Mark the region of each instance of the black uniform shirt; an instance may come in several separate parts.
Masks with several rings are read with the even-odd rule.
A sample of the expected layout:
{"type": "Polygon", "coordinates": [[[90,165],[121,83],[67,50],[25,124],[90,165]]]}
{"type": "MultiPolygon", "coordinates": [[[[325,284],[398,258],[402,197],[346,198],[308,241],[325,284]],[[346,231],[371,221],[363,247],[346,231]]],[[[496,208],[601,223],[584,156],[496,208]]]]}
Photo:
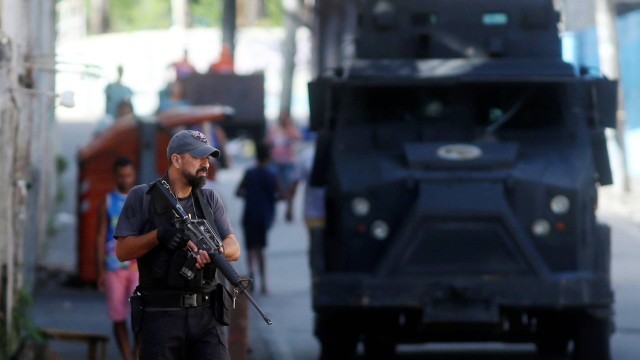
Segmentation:
{"type": "MultiPolygon", "coordinates": [[[[135,187],[129,192],[115,229],[114,237],[139,236],[148,233],[156,228],[150,207],[151,196],[146,193],[149,187],[146,183],[135,187]]],[[[208,204],[212,211],[215,225],[222,239],[233,233],[224,207],[220,198],[215,192],[210,189],[202,189],[203,200],[208,204]]],[[[162,246],[157,246],[139,259],[140,276],[140,286],[144,288],[162,288],[165,282],[149,278],[148,274],[144,273],[143,268],[146,268],[153,258],[157,258],[162,250],[162,246]]],[[[194,210],[192,197],[188,197],[180,202],[186,212],[193,216],[194,210]]],[[[198,218],[203,218],[202,210],[196,205],[196,213],[198,218]]]]}

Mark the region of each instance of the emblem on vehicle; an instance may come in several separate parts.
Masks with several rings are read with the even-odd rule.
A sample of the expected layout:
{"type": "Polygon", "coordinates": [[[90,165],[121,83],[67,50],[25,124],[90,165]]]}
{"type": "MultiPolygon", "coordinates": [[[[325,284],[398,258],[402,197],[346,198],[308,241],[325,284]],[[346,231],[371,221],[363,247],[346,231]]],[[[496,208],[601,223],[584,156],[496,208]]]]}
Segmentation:
{"type": "Polygon", "coordinates": [[[472,160],[478,158],[482,156],[482,152],[481,148],[475,145],[467,144],[448,144],[442,146],[438,148],[437,153],[438,157],[445,160],[457,161],[461,161],[472,160]]]}

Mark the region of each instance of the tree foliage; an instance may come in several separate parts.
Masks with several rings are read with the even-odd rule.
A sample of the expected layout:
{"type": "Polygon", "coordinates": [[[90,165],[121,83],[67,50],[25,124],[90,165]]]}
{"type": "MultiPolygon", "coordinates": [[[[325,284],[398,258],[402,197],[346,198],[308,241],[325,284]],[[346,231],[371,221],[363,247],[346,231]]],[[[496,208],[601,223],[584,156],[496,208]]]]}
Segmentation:
{"type": "Polygon", "coordinates": [[[160,1],[156,0],[111,0],[110,12],[109,16],[113,31],[117,32],[149,29],[168,28],[171,24],[171,9],[169,0],[160,1]]]}
{"type": "Polygon", "coordinates": [[[192,26],[209,27],[219,27],[221,23],[221,19],[223,11],[223,0],[191,0],[190,3],[192,26]]]}
{"type": "MultiPolygon", "coordinates": [[[[171,0],[110,0],[110,12],[109,17],[112,31],[118,32],[151,29],[162,29],[171,26],[171,0]]],[[[192,23],[193,27],[220,27],[223,10],[223,0],[189,0],[192,23]]],[[[264,0],[266,17],[255,24],[261,26],[280,26],[283,22],[283,13],[281,0],[264,0]]]]}

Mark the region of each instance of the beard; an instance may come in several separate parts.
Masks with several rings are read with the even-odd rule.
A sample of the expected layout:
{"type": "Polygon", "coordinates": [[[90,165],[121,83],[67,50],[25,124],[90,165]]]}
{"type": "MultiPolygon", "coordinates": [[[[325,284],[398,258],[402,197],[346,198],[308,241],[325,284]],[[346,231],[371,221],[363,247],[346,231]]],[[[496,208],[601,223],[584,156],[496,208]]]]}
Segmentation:
{"type": "Polygon", "coordinates": [[[206,178],[207,168],[204,167],[198,168],[195,173],[194,175],[183,170],[183,175],[187,181],[190,186],[195,189],[197,189],[201,188],[205,185],[206,181],[206,178]],[[204,171],[204,175],[199,175],[197,174],[204,171]]]}

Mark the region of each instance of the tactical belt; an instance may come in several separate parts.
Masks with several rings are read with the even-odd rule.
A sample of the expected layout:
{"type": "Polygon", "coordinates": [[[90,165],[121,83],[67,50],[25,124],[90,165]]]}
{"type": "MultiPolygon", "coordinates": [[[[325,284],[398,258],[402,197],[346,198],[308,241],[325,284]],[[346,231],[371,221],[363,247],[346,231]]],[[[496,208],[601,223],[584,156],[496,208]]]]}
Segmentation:
{"type": "Polygon", "coordinates": [[[146,294],[142,295],[142,306],[145,308],[184,308],[202,306],[208,306],[210,303],[210,294],[198,293],[192,294],[158,294],[150,295],[146,294]]]}

